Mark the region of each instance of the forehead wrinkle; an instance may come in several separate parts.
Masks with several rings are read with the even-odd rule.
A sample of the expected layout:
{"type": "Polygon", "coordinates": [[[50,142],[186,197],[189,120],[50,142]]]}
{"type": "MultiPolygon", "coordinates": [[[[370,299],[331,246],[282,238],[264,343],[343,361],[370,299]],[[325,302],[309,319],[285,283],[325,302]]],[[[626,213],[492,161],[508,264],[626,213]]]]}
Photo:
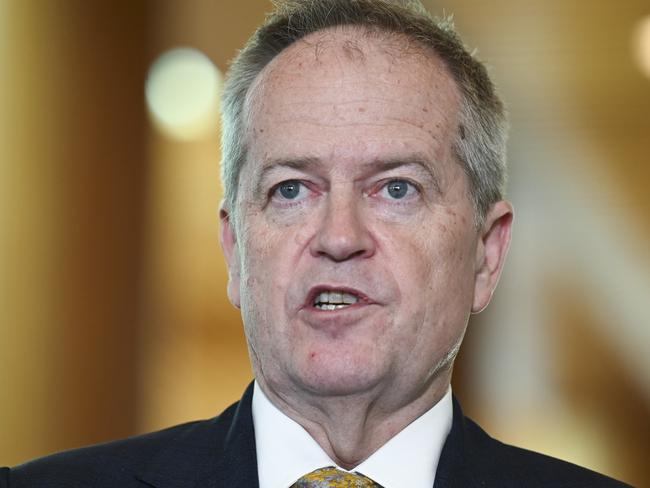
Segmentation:
{"type": "MultiPolygon", "coordinates": [[[[446,64],[438,55],[427,46],[406,35],[376,29],[353,26],[337,26],[314,32],[290,45],[277,55],[260,71],[250,87],[246,96],[244,108],[246,118],[245,137],[249,136],[253,120],[259,109],[263,107],[273,85],[279,82],[290,83],[295,87],[300,87],[299,80],[304,76],[305,70],[312,70],[316,67],[303,67],[303,62],[310,62],[303,54],[311,49],[313,53],[312,61],[321,66],[325,62],[319,58],[330,45],[345,52],[358,51],[355,56],[363,54],[363,59],[359,65],[347,63],[350,68],[365,66],[366,55],[373,51],[388,58],[388,73],[393,71],[396,63],[404,61],[407,57],[415,60],[420,65],[428,65],[429,76],[433,75],[437,80],[429,80],[432,84],[428,94],[429,101],[433,103],[439,82],[449,82],[457,106],[459,106],[460,96],[458,86],[446,64]],[[360,45],[362,40],[366,40],[366,46],[360,45]],[[384,41],[379,43],[373,42],[378,40],[384,41]]],[[[340,70],[344,70],[341,57],[335,55],[333,59],[340,70]]],[[[330,78],[321,87],[335,89],[330,78]]],[[[447,120],[451,114],[443,114],[447,120]]],[[[336,77],[342,82],[345,77],[336,77]]],[[[425,73],[414,73],[419,77],[425,73]]],[[[389,84],[388,80],[377,80],[389,84]]],[[[347,59],[356,61],[346,54],[347,59]]]]}
{"type": "MultiPolygon", "coordinates": [[[[337,100],[335,104],[330,101],[322,101],[310,100],[308,103],[313,107],[337,107],[337,109],[344,109],[352,106],[363,105],[365,110],[369,108],[377,110],[385,109],[387,105],[395,105],[403,108],[409,107],[415,110],[421,110],[421,104],[414,103],[410,101],[399,100],[395,100],[381,96],[372,96],[364,95],[354,99],[342,100],[337,100]]],[[[295,114],[290,110],[294,107],[302,107],[306,102],[302,100],[285,101],[280,107],[285,108],[286,112],[280,114],[285,114],[289,120],[295,120],[295,114]]],[[[430,109],[442,119],[448,120],[451,116],[445,111],[439,110],[434,106],[430,109]]],[[[324,84],[321,86],[314,86],[309,88],[317,88],[330,89],[333,87],[329,84],[324,84]]],[[[402,122],[404,117],[389,116],[388,119],[396,120],[402,122]]],[[[422,121],[429,121],[433,120],[433,116],[431,114],[422,121]]],[[[355,85],[365,86],[362,82],[355,85]]]]}

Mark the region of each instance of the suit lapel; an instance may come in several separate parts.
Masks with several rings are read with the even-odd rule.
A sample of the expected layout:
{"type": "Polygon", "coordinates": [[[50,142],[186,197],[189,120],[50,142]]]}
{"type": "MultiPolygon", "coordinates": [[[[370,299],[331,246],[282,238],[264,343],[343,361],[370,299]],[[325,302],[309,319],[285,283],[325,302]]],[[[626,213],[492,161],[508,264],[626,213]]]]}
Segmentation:
{"type": "Polygon", "coordinates": [[[230,407],[219,416],[212,420],[190,424],[162,451],[148,462],[146,468],[136,478],[152,487],[161,488],[216,488],[226,486],[234,488],[258,488],[258,478],[251,404],[253,388],[250,384],[240,402],[230,407]]]}
{"type": "Polygon", "coordinates": [[[199,486],[218,488],[226,486],[234,488],[259,488],[254,430],[253,426],[252,409],[253,382],[247,389],[235,412],[225,440],[223,450],[218,463],[215,465],[214,476],[205,479],[199,486]]]}

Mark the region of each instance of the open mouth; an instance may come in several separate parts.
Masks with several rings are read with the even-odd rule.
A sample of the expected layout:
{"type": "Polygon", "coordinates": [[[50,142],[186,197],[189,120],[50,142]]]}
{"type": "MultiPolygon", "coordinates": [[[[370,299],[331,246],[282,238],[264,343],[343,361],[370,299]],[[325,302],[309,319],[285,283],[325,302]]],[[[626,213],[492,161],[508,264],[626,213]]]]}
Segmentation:
{"type": "Polygon", "coordinates": [[[320,310],[329,311],[346,308],[359,302],[359,298],[357,295],[344,291],[331,290],[333,291],[322,291],[316,295],[313,301],[313,306],[320,310]]]}

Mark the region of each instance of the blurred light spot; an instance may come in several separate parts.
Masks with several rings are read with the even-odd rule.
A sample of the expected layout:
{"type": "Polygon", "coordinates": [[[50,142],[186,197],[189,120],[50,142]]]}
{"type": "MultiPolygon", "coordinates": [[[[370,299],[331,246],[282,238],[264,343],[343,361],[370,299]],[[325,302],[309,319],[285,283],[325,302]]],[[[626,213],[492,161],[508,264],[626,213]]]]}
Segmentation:
{"type": "Polygon", "coordinates": [[[162,54],[151,66],[146,83],[145,92],[148,109],[157,128],[169,136],[183,140],[198,139],[216,131],[218,116],[218,94],[221,84],[221,74],[209,58],[198,50],[187,48],[178,48],[162,54]]]}
{"type": "Polygon", "coordinates": [[[646,16],[638,25],[635,32],[634,47],[637,61],[641,70],[646,76],[650,77],[650,16],[646,16]]]}

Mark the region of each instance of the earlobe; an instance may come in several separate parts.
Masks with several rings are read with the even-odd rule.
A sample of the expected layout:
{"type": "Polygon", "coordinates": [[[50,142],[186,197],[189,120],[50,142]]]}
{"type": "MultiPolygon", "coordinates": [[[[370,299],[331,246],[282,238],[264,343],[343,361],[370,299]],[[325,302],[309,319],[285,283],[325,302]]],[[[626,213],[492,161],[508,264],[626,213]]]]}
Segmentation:
{"type": "Polygon", "coordinates": [[[472,313],[479,313],[488,305],[498,282],[506,257],[510,242],[513,217],[513,210],[511,204],[505,201],[499,201],[492,206],[486,216],[484,225],[479,236],[479,241],[477,245],[474,298],[472,309],[472,313]]]}
{"type": "Polygon", "coordinates": [[[228,268],[229,276],[227,291],[228,297],[231,303],[237,308],[241,308],[240,287],[240,263],[238,247],[235,231],[231,220],[230,213],[222,206],[220,210],[220,219],[221,223],[220,236],[221,244],[228,268]]]}

